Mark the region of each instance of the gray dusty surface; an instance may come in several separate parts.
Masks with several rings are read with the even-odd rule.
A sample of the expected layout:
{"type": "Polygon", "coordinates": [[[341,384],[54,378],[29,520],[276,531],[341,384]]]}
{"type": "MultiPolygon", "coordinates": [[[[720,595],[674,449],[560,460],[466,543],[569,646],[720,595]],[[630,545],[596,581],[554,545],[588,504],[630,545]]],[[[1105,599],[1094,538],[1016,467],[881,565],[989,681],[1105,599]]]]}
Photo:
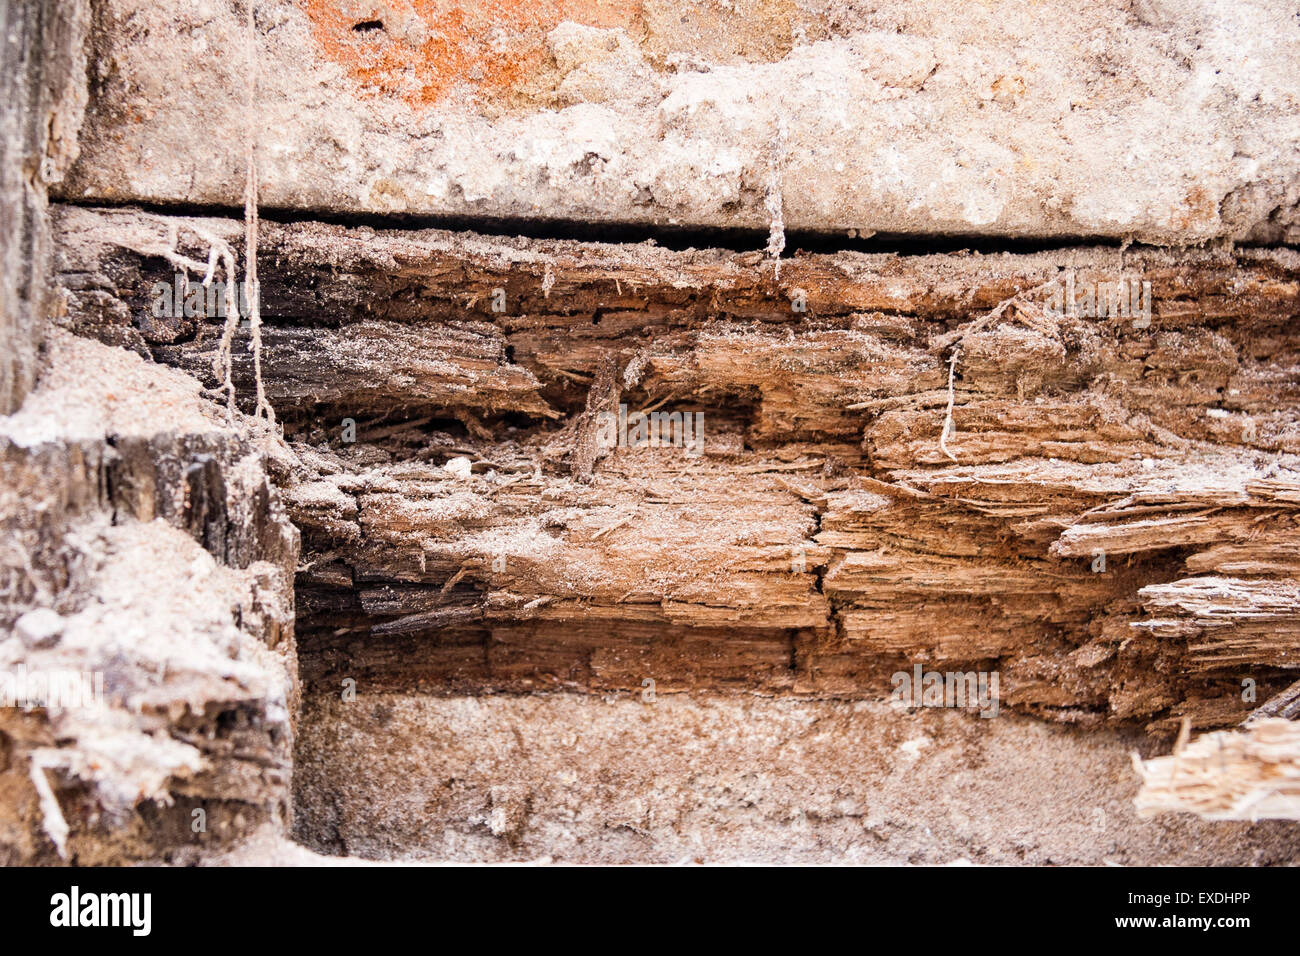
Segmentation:
{"type": "Polygon", "coordinates": [[[1132,806],[1138,784],[1130,753],[1149,746],[1141,735],[1105,732],[1079,733],[1008,715],[988,719],[932,709],[911,713],[883,704],[776,700],[745,696],[594,697],[551,695],[448,698],[365,693],[363,685],[354,701],[317,697],[306,702],[296,754],[297,838],[320,851],[378,859],[506,861],[549,856],[557,862],[650,862],[703,861],[1040,864],[1262,864],[1300,861],[1300,832],[1291,824],[1206,823],[1183,814],[1139,820],[1132,806]]]}

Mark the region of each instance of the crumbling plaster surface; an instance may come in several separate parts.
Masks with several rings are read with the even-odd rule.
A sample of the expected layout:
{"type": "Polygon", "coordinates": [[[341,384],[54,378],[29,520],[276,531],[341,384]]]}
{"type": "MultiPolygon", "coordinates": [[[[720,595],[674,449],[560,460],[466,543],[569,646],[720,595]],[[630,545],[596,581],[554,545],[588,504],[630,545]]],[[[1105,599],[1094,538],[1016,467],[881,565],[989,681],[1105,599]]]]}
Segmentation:
{"type": "Polygon", "coordinates": [[[243,8],[229,0],[100,0],[91,76],[94,95],[79,163],[60,188],[63,198],[241,205],[247,136],[255,140],[263,206],[304,210],[759,228],[783,221],[785,229],[1000,236],[1098,236],[1185,244],[1214,237],[1277,242],[1300,237],[1300,17],[1286,0],[1108,0],[1082,5],[1032,0],[887,4],[840,0],[775,3],[552,0],[495,2],[266,0],[256,6],[256,67],[251,69],[243,8]],[[248,83],[256,76],[256,108],[245,108],[248,83]]]}

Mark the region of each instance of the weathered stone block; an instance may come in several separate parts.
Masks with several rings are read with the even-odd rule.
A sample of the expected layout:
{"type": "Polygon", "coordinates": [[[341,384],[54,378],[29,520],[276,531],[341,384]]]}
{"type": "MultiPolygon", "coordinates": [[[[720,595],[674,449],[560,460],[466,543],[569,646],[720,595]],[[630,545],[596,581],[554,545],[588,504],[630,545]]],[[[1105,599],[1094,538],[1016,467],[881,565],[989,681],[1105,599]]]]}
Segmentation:
{"type": "Polygon", "coordinates": [[[240,3],[107,0],[100,6],[88,137],[74,176],[60,187],[65,198],[241,205],[249,137],[259,166],[262,204],[326,211],[837,231],[1018,236],[1101,236],[1178,243],[1217,237],[1275,242],[1300,237],[1300,25],[1286,0],[1108,0],[1087,5],[1006,0],[990,4],[833,2],[690,4],[658,0],[490,2],[258,2],[252,37],[240,3]]]}

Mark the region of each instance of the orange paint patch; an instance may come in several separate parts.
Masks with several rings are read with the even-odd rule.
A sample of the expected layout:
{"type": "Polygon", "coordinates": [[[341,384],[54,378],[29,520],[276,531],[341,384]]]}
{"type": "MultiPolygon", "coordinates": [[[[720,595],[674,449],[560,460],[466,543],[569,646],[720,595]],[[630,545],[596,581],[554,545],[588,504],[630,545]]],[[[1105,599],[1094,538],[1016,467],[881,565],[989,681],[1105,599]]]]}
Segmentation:
{"type": "Polygon", "coordinates": [[[544,36],[564,20],[596,27],[635,27],[641,16],[640,0],[476,0],[392,0],[386,3],[341,3],[337,0],[298,0],[309,19],[313,35],[327,57],[343,66],[366,94],[397,98],[416,108],[435,103],[457,85],[466,84],[490,94],[507,93],[517,89],[548,63],[544,36]]]}
{"type": "Polygon", "coordinates": [[[1212,225],[1218,221],[1218,204],[1203,186],[1195,186],[1184,199],[1181,207],[1187,212],[1175,217],[1175,223],[1182,231],[1191,231],[1200,227],[1212,225]]]}

